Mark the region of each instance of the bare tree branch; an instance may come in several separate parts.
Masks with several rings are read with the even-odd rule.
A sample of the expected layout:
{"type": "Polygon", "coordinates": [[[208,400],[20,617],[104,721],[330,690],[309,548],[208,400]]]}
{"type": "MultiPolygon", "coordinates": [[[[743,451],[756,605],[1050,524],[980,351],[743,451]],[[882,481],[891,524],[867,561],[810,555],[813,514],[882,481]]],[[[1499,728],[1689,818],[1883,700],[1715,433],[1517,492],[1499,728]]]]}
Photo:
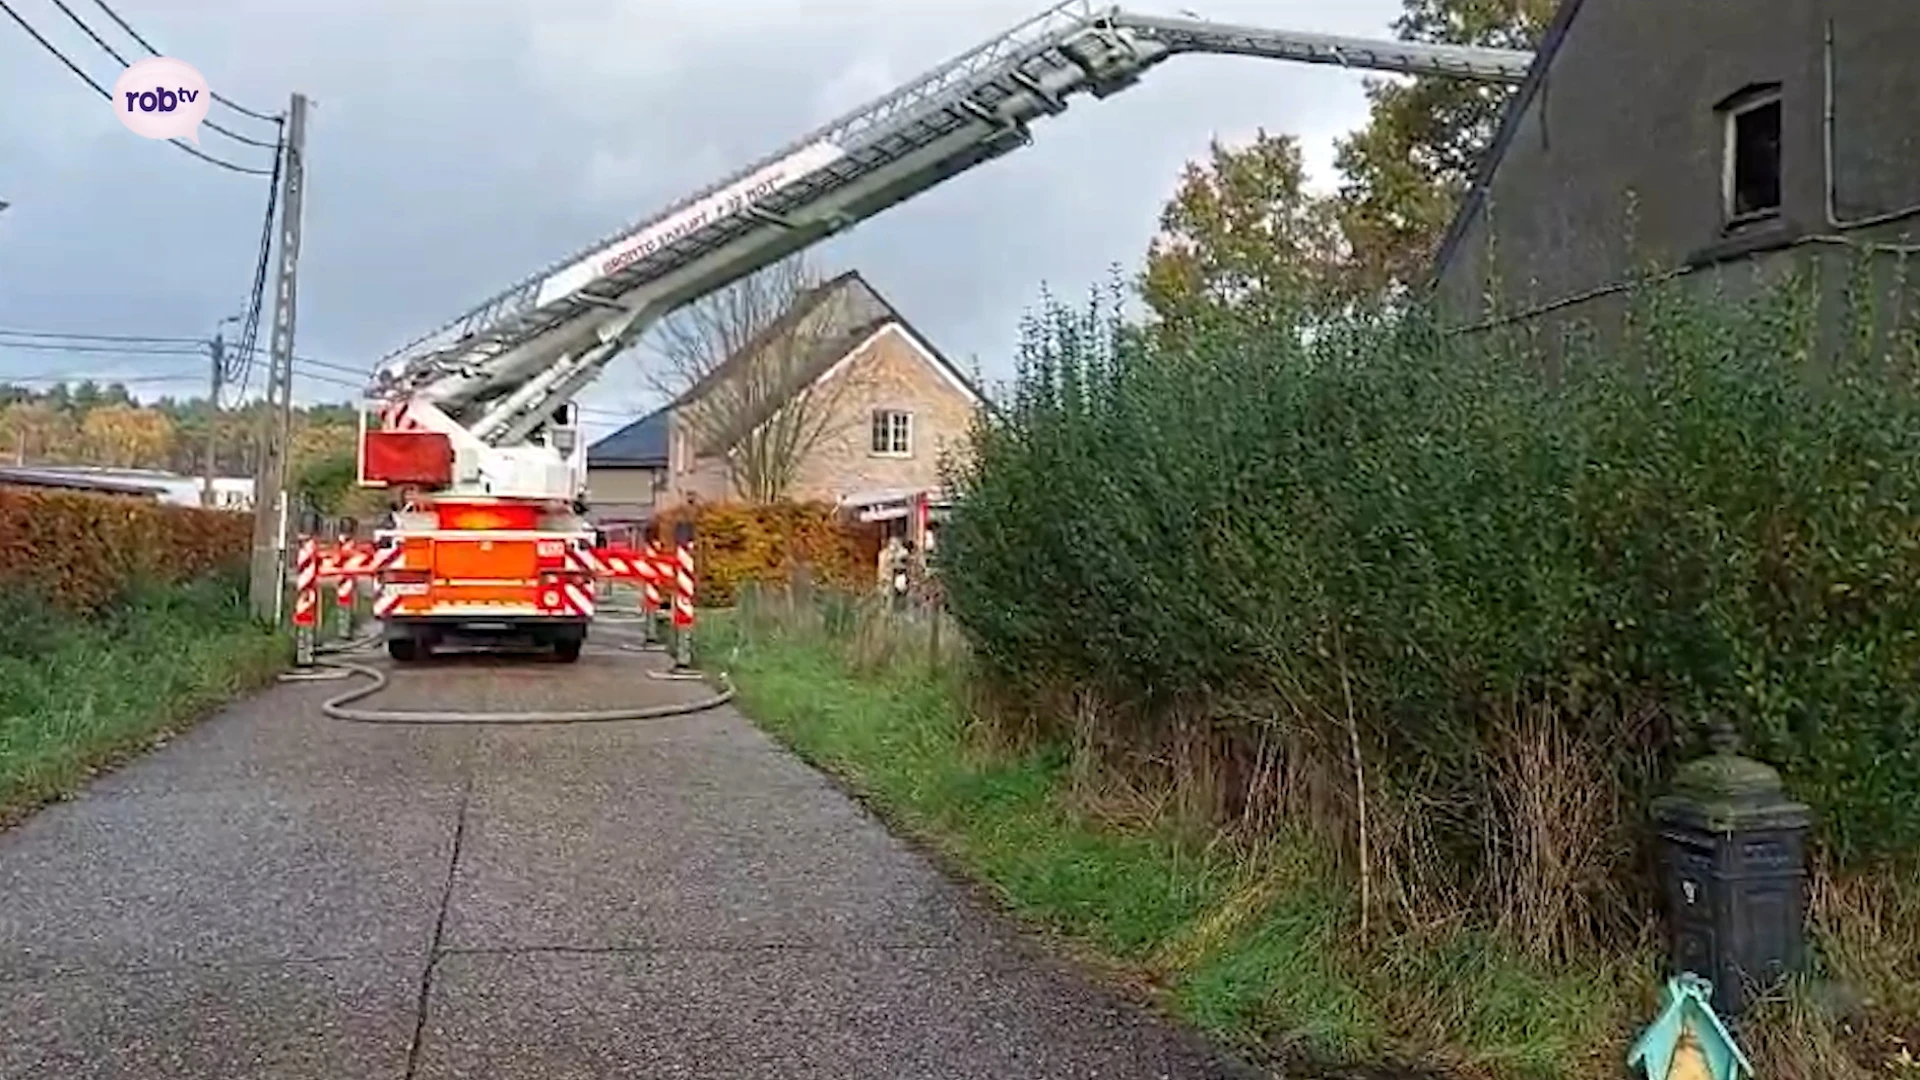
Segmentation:
{"type": "Polygon", "coordinates": [[[841,358],[826,352],[851,349],[857,342],[843,341],[851,327],[845,304],[832,297],[802,313],[799,309],[823,283],[803,256],[794,256],[761,270],[672,314],[654,332],[654,350],[661,360],[653,375],[654,388],[674,400],[687,399],[674,411],[692,433],[696,458],[724,457],[730,486],[738,497],[754,502],[778,501],[789,494],[807,457],[826,439],[845,430],[854,419],[841,407],[860,376],[846,371],[823,383],[817,380],[825,368],[841,358]]]}

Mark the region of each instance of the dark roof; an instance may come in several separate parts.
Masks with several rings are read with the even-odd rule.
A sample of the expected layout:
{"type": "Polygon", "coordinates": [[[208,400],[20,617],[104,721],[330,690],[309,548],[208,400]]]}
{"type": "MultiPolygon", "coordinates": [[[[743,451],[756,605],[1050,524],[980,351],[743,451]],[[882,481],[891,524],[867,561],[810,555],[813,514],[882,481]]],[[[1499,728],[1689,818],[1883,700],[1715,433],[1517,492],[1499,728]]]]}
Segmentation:
{"type": "Polygon", "coordinates": [[[1528,72],[1510,99],[1489,147],[1482,156],[1474,177],[1436,251],[1428,276],[1429,287],[1436,284],[1455,253],[1467,230],[1482,208],[1488,191],[1508,149],[1517,135],[1525,114],[1546,79],[1557,54],[1584,0],[1562,0],[1544,33],[1528,72]]]}
{"type": "Polygon", "coordinates": [[[140,484],[132,481],[118,480],[55,469],[39,469],[28,467],[0,467],[0,486],[17,486],[40,487],[111,494],[156,497],[164,495],[167,489],[161,486],[140,484]]]}
{"type": "Polygon", "coordinates": [[[668,458],[669,408],[663,407],[624,427],[590,445],[587,456],[589,468],[613,467],[620,468],[666,468],[668,458]]]}
{"type": "MultiPolygon", "coordinates": [[[[842,289],[861,285],[876,300],[883,314],[853,325],[822,341],[795,367],[793,392],[811,384],[862,342],[889,325],[896,325],[915,339],[943,368],[982,402],[986,396],[925,337],[918,332],[857,270],[844,272],[801,293],[783,313],[666,406],[588,447],[588,467],[666,468],[668,458],[668,417],[673,409],[693,402],[745,367],[749,358],[759,354],[782,335],[790,333],[811,313],[842,289]]],[[[777,407],[777,399],[770,398],[752,417],[741,418],[734,441],[767,420],[777,407]]],[[[702,454],[714,453],[719,447],[702,447],[702,454]]]]}

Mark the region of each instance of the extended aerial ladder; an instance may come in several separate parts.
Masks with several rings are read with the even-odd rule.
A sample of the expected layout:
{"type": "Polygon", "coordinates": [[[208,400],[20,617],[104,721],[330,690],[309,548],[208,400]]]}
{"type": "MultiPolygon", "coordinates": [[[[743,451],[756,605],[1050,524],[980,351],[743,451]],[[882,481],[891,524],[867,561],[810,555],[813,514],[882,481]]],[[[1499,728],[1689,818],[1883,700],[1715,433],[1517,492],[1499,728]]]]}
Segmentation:
{"type": "MultiPolygon", "coordinates": [[[[363,483],[414,482],[442,505],[542,505],[538,526],[523,512],[520,529],[577,543],[592,533],[580,517],[586,455],[570,402],[653,323],[682,306],[972,168],[1030,143],[1032,121],[1062,113],[1078,93],[1104,98],[1128,87],[1162,61],[1184,53],[1240,55],[1415,75],[1510,83],[1523,80],[1534,58],[1529,52],[1341,37],[1137,14],[1068,0],[674,205],[542,270],[381,359],[369,396],[381,404],[375,440],[392,436],[378,453],[363,452],[363,483]],[[443,438],[449,462],[421,476],[391,444],[410,431],[443,438]]],[[[447,513],[400,519],[382,542],[390,546],[411,534],[447,534],[447,513]]]]}

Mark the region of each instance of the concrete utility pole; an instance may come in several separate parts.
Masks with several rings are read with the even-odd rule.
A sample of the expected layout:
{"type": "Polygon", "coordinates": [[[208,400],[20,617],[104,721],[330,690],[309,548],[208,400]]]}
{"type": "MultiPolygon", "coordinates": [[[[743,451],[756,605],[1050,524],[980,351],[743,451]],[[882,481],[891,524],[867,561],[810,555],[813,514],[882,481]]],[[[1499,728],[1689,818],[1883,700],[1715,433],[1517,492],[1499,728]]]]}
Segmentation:
{"type": "Polygon", "coordinates": [[[225,348],[223,329],[227,323],[242,321],[239,316],[229,316],[216,325],[216,333],[209,346],[211,364],[208,421],[201,502],[203,507],[212,507],[215,503],[213,495],[213,482],[216,474],[220,409],[220,397],[224,386],[225,348]]]}
{"type": "Polygon", "coordinates": [[[288,115],[279,234],[279,250],[267,396],[264,404],[255,488],[255,508],[250,583],[250,606],[255,619],[276,624],[282,613],[286,575],[287,467],[292,413],[291,398],[293,346],[304,187],[304,151],[307,98],[293,93],[288,115]]]}
{"type": "Polygon", "coordinates": [[[208,427],[204,451],[203,480],[201,502],[202,508],[210,508],[214,505],[213,482],[216,470],[218,419],[222,389],[225,345],[222,331],[218,329],[209,347],[211,365],[207,420],[208,427]]]}

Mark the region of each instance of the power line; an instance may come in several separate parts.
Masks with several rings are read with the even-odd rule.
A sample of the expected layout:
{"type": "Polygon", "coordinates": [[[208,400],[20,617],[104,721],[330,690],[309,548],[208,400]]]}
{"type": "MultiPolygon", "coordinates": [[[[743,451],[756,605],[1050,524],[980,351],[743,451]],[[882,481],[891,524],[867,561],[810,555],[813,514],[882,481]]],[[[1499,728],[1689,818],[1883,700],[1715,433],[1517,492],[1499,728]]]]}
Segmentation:
{"type": "Polygon", "coordinates": [[[237,371],[225,376],[226,381],[238,383],[240,395],[244,396],[254,367],[254,353],[263,309],[266,286],[284,153],[276,151],[254,276],[241,335],[240,350],[236,355],[237,371]]]}
{"type": "MultiPolygon", "coordinates": [[[[94,0],[97,5],[132,38],[152,55],[157,56],[163,55],[136,31],[113,9],[102,0],[94,0]]],[[[209,89],[209,97],[242,114],[278,125],[283,124],[284,120],[282,116],[264,114],[240,105],[209,89]]]]}
{"type": "MultiPolygon", "coordinates": [[[[83,70],[33,27],[5,0],[0,0],[0,9],[13,19],[33,39],[103,98],[111,101],[111,93],[83,70]]],[[[176,138],[167,140],[170,144],[195,157],[237,173],[265,176],[270,175],[270,170],[257,169],[239,165],[209,155],[176,138]]]]}
{"type": "MultiPolygon", "coordinates": [[[[99,46],[124,67],[130,67],[131,63],[99,35],[62,0],[51,0],[54,5],[99,46]]],[[[213,130],[237,141],[255,146],[278,150],[278,142],[268,143],[238,134],[208,119],[203,119],[202,123],[213,130]]]]}
{"type": "Polygon", "coordinates": [[[192,337],[170,336],[94,334],[86,333],[39,331],[0,327],[0,337],[22,337],[77,341],[104,341],[141,343],[200,344],[202,339],[192,337]]]}
{"type": "Polygon", "coordinates": [[[204,343],[195,343],[201,347],[188,348],[158,343],[148,345],[126,344],[111,344],[93,345],[71,342],[20,342],[0,340],[0,351],[12,349],[23,349],[48,352],[66,352],[91,354],[166,355],[199,356],[204,355],[204,343]]]}

